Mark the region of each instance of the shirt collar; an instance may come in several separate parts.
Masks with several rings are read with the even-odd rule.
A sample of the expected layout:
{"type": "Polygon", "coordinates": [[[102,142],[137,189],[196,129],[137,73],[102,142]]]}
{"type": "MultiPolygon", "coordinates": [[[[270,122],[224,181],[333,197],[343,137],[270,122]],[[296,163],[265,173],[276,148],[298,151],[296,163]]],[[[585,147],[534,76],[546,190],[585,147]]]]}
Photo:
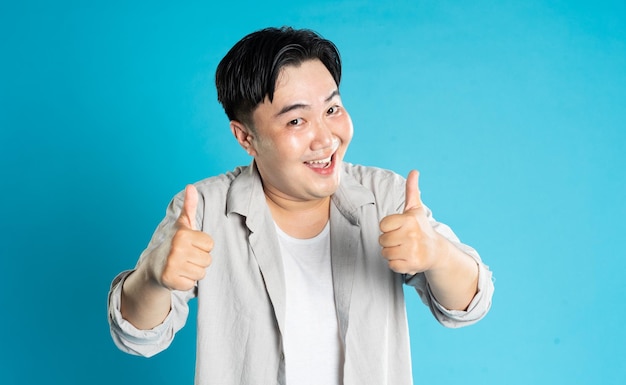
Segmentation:
{"type": "MultiPolygon", "coordinates": [[[[261,176],[253,160],[250,165],[239,169],[229,189],[226,204],[226,214],[236,213],[247,219],[246,223],[252,232],[262,222],[260,218],[269,212],[263,191],[261,176]]],[[[332,202],[342,214],[354,225],[359,225],[360,208],[365,205],[375,203],[373,193],[356,180],[350,172],[352,165],[344,162],[339,186],[332,198],[332,202]]]]}

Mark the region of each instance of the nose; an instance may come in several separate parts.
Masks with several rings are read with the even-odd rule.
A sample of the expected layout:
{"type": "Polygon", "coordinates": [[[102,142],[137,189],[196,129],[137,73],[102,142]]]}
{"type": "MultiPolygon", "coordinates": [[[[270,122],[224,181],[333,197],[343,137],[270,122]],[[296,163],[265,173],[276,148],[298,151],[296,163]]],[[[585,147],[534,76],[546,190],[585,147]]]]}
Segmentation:
{"type": "Polygon", "coordinates": [[[333,146],[335,140],[336,140],[331,128],[323,121],[318,121],[315,126],[314,131],[314,137],[313,141],[311,145],[311,149],[315,151],[324,150],[328,148],[333,146]]]}

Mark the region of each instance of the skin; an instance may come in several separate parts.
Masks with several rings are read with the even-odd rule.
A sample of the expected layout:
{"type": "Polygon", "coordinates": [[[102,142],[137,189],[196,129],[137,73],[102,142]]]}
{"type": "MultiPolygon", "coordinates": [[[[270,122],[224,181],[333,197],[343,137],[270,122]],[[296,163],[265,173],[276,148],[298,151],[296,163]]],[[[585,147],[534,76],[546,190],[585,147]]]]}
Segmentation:
{"type": "Polygon", "coordinates": [[[305,62],[298,66],[286,66],[278,77],[273,102],[266,98],[253,112],[254,129],[236,121],[231,121],[231,129],[241,146],[254,158],[263,182],[266,199],[273,217],[281,229],[290,235],[299,238],[309,238],[318,234],[329,219],[330,197],[339,187],[342,160],[353,135],[352,120],[343,106],[336,83],[324,65],[319,60],[305,62]]]}
{"type": "Polygon", "coordinates": [[[121,302],[121,312],[123,317],[134,325],[137,329],[148,330],[162,323],[170,311],[171,303],[170,290],[188,290],[193,288],[197,281],[202,279],[211,262],[210,252],[213,247],[213,239],[207,234],[197,230],[195,223],[195,214],[197,209],[198,195],[194,186],[188,185],[185,190],[185,197],[182,212],[168,235],[170,242],[164,242],[149,255],[143,261],[133,273],[129,275],[123,286],[121,302]]]}
{"type": "MultiPolygon", "coordinates": [[[[273,218],[281,229],[293,237],[310,238],[318,234],[329,220],[330,198],[339,186],[342,161],[353,134],[352,122],[341,101],[337,85],[328,71],[319,60],[308,60],[297,66],[283,67],[277,81],[273,102],[266,98],[252,113],[253,128],[234,120],[230,122],[230,127],[239,144],[254,158],[262,179],[267,203],[273,218]]],[[[448,309],[465,310],[477,291],[478,268],[473,259],[459,250],[436,232],[429,223],[421,200],[417,171],[412,171],[407,178],[406,191],[407,198],[404,213],[387,216],[380,223],[382,255],[387,261],[391,270],[405,274],[425,273],[432,291],[440,303],[448,309]]],[[[169,236],[171,240],[153,251],[125,281],[122,294],[122,315],[138,329],[150,329],[162,323],[170,309],[170,290],[189,290],[204,276],[206,269],[211,264],[212,237],[197,230],[194,223],[198,197],[195,188],[189,184],[186,188],[183,210],[169,236]]]]}
{"type": "Polygon", "coordinates": [[[460,250],[433,229],[429,221],[422,201],[418,183],[419,175],[418,171],[412,170],[409,174],[406,181],[406,200],[403,214],[395,214],[385,217],[380,223],[381,234],[379,242],[383,248],[382,253],[383,257],[388,260],[390,269],[398,273],[413,275],[421,272],[425,274],[432,292],[436,299],[446,308],[452,310],[466,310],[478,290],[478,264],[469,256],[460,250]]]}

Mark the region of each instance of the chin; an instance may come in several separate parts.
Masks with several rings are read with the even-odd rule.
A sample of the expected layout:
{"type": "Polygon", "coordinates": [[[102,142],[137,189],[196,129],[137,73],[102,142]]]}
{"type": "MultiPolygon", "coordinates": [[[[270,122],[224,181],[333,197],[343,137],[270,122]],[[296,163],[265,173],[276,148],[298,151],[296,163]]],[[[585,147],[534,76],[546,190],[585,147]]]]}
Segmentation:
{"type": "Polygon", "coordinates": [[[319,198],[324,198],[332,196],[337,190],[339,186],[340,182],[340,179],[338,173],[335,178],[334,177],[332,182],[330,181],[322,186],[320,186],[317,190],[317,194],[319,198]]]}

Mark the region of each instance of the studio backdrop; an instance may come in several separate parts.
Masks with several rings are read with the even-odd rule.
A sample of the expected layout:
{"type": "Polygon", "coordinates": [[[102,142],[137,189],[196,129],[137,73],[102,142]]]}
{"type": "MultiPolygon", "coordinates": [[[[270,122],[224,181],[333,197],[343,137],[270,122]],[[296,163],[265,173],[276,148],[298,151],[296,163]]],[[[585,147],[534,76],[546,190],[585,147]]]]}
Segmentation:
{"type": "Polygon", "coordinates": [[[454,331],[439,326],[413,291],[406,289],[415,384],[621,384],[626,383],[624,315],[626,255],[624,251],[626,179],[626,7],[623,1],[568,2],[550,1],[234,1],[230,2],[101,1],[3,2],[0,6],[0,267],[2,287],[0,298],[0,384],[193,384],[195,356],[195,302],[188,323],[168,350],[148,360],[117,351],[109,335],[106,306],[109,284],[118,272],[133,267],[173,196],[188,184],[251,162],[234,140],[213,83],[215,67],[229,48],[245,34],[264,27],[288,25],[312,29],[338,44],[344,64],[340,95],[354,122],[355,136],[346,156],[348,162],[383,167],[403,175],[418,168],[423,199],[438,220],[450,225],[464,242],[475,247],[494,272],[496,290],[492,310],[480,324],[454,331]]]}

